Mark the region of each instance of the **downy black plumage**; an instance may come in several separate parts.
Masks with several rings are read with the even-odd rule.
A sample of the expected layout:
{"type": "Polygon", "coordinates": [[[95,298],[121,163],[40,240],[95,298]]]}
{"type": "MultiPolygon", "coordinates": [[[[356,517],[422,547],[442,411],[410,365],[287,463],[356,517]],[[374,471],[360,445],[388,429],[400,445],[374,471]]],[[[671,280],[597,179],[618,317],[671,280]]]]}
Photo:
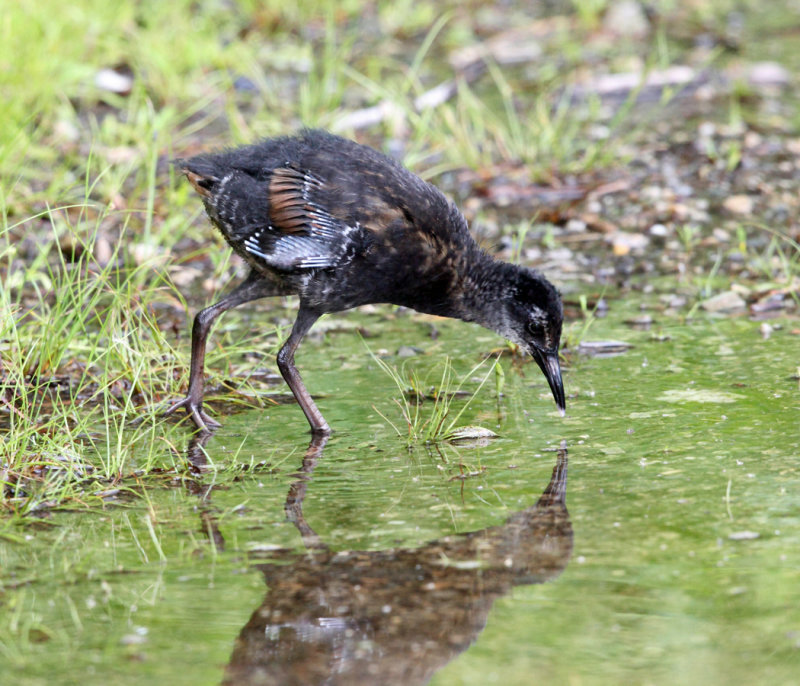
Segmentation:
{"type": "Polygon", "coordinates": [[[515,342],[532,355],[546,376],[559,410],[565,411],[565,398],[558,356],[563,309],[556,289],[537,271],[493,259],[476,244],[461,213],[439,190],[372,148],[318,130],[307,130],[296,136],[268,139],[257,144],[178,161],[181,170],[201,196],[209,217],[230,245],[251,266],[249,276],[222,300],[198,313],[193,326],[189,393],[169,408],[168,413],[184,406],[200,429],[219,425],[202,410],[205,344],[211,325],[220,314],[238,305],[264,297],[297,293],[301,303],[293,329],[277,358],[279,368],[316,434],[331,431],[306,389],[294,363],[294,354],[304,335],[321,315],[369,303],[390,303],[410,307],[417,311],[475,322],[515,342]]]}

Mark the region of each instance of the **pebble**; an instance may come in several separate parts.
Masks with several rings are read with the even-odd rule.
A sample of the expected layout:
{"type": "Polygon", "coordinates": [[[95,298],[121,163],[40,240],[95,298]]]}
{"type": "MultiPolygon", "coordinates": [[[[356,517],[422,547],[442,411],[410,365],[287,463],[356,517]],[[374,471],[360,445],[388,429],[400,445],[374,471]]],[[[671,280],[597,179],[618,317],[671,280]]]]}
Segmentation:
{"type": "Polygon", "coordinates": [[[632,251],[639,251],[644,249],[649,243],[649,239],[646,235],[634,233],[619,232],[609,237],[612,247],[614,255],[619,256],[627,255],[632,251]]]}
{"type": "Polygon", "coordinates": [[[162,262],[166,260],[167,256],[161,247],[150,243],[134,243],[129,246],[128,251],[137,265],[141,265],[147,263],[153,264],[162,262]]]}
{"type": "Polygon", "coordinates": [[[654,322],[654,320],[649,314],[639,315],[639,316],[624,320],[625,324],[634,328],[639,328],[646,329],[652,326],[654,322]]]}
{"type": "Polygon", "coordinates": [[[745,308],[746,304],[740,295],[732,291],[726,291],[710,298],[701,303],[701,307],[708,312],[725,312],[745,308]]]}
{"type": "Polygon", "coordinates": [[[723,208],[729,212],[734,214],[747,215],[752,213],[754,203],[752,197],[748,195],[732,195],[725,199],[723,203],[723,208]]]}
{"type": "Polygon", "coordinates": [[[787,86],[791,83],[791,73],[782,65],[776,62],[760,62],[751,65],[748,71],[748,81],[753,85],[762,86],[766,85],[787,86]]]}
{"type": "Polygon", "coordinates": [[[642,38],[648,35],[650,31],[650,24],[640,2],[633,0],[619,0],[609,6],[604,17],[603,25],[606,30],[616,35],[628,37],[642,38]]]}
{"type": "Polygon", "coordinates": [[[415,356],[423,352],[421,349],[411,346],[404,345],[399,347],[396,353],[396,356],[402,358],[406,358],[415,356]]]}
{"type": "Polygon", "coordinates": [[[728,539],[737,541],[742,540],[753,540],[759,538],[760,534],[757,532],[750,531],[744,530],[746,531],[733,532],[728,535],[728,539]]]}
{"type": "Polygon", "coordinates": [[[565,226],[565,230],[570,233],[584,233],[587,229],[587,223],[579,219],[573,218],[568,221],[565,226]]]}
{"type": "Polygon", "coordinates": [[[718,227],[713,229],[712,236],[720,243],[726,243],[730,242],[731,238],[730,233],[724,229],[718,227]]]}
{"type": "Polygon", "coordinates": [[[660,297],[661,302],[663,302],[667,307],[672,308],[680,308],[686,306],[688,300],[685,296],[674,294],[668,294],[660,297]]]}
{"type": "Polygon", "coordinates": [[[105,68],[98,71],[95,76],[95,85],[100,89],[115,93],[121,95],[126,95],[130,94],[133,84],[133,78],[132,76],[110,68],[105,68]]]}
{"type": "Polygon", "coordinates": [[[168,270],[170,277],[175,285],[182,288],[188,286],[201,276],[201,272],[197,269],[192,267],[186,267],[179,265],[172,265],[168,270]]]}
{"type": "Polygon", "coordinates": [[[584,341],[579,344],[578,349],[580,353],[593,356],[612,356],[621,354],[633,347],[632,344],[621,341],[584,341]]]}
{"type": "Polygon", "coordinates": [[[573,259],[573,251],[566,247],[559,247],[547,251],[546,255],[548,259],[557,262],[567,262],[573,259]]]}
{"type": "Polygon", "coordinates": [[[54,135],[59,141],[72,143],[77,142],[80,138],[80,130],[72,121],[65,119],[60,119],[54,124],[53,131],[54,135]]]}

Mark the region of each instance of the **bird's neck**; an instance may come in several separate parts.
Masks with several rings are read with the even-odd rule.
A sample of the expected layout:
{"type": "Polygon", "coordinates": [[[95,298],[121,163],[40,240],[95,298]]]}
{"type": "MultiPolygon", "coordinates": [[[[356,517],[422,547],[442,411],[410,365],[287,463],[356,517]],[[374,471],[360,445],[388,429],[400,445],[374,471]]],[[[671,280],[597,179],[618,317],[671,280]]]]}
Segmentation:
{"type": "Polygon", "coordinates": [[[471,321],[499,333],[503,333],[506,308],[505,304],[512,295],[516,282],[517,266],[497,260],[481,250],[472,257],[470,268],[464,271],[459,298],[456,304],[458,312],[455,316],[465,321],[471,321]]]}

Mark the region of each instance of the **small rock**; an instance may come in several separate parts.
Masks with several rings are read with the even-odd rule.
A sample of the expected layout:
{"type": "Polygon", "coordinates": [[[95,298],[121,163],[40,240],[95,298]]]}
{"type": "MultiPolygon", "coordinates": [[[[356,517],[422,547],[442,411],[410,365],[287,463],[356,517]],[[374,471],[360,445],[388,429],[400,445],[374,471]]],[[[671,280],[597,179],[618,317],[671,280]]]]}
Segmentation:
{"type": "Polygon", "coordinates": [[[644,314],[629,319],[623,320],[625,324],[634,328],[645,329],[649,329],[653,325],[654,321],[652,317],[648,314],[644,314]]]}
{"type": "Polygon", "coordinates": [[[707,212],[687,203],[680,202],[674,203],[669,207],[675,220],[683,222],[706,223],[710,218],[707,212]]]}
{"type": "Polygon", "coordinates": [[[703,121],[698,127],[698,135],[703,138],[708,138],[713,137],[716,133],[716,126],[713,122],[707,121],[703,121]]]}
{"type": "Polygon", "coordinates": [[[98,150],[111,165],[119,165],[134,162],[139,159],[141,154],[138,148],[134,146],[129,146],[119,145],[121,146],[103,147],[98,150]]]}
{"type": "Polygon", "coordinates": [[[717,240],[720,243],[727,243],[731,241],[731,237],[729,232],[721,228],[718,227],[713,229],[712,234],[713,238],[717,240]]]}
{"type": "Polygon", "coordinates": [[[673,200],[671,191],[665,187],[654,185],[649,185],[642,188],[639,193],[640,197],[644,202],[653,203],[666,197],[669,196],[668,199],[673,200]]]}
{"type": "Polygon", "coordinates": [[[726,291],[706,300],[701,303],[701,307],[708,312],[722,312],[731,311],[744,308],[746,304],[739,294],[732,291],[726,291]]]}
{"type": "Polygon", "coordinates": [[[65,119],[60,119],[54,124],[53,131],[55,137],[58,141],[73,143],[78,141],[80,137],[80,131],[76,125],[72,121],[65,119]]]}
{"type": "Polygon", "coordinates": [[[674,294],[667,294],[660,297],[661,302],[663,302],[667,307],[672,308],[679,308],[683,307],[687,304],[688,300],[685,296],[674,294]]]}
{"type": "Polygon", "coordinates": [[[743,140],[745,148],[750,149],[754,149],[761,145],[763,140],[761,135],[754,131],[747,131],[744,136],[744,140],[743,140]]]}
{"type": "Polygon", "coordinates": [[[735,195],[727,197],[723,203],[723,208],[729,212],[736,214],[748,215],[752,213],[754,203],[752,197],[747,195],[735,195]]]}
{"type": "Polygon", "coordinates": [[[587,229],[587,224],[583,221],[579,219],[573,218],[568,221],[565,226],[565,230],[570,233],[584,233],[587,229]]]}
{"type": "Polygon", "coordinates": [[[524,257],[526,262],[534,262],[538,261],[542,259],[542,250],[537,247],[534,246],[524,249],[524,257]]]}
{"type": "Polygon", "coordinates": [[[99,89],[108,91],[120,95],[129,95],[132,89],[133,83],[133,76],[111,68],[104,68],[97,72],[95,76],[95,84],[99,89]]]}
{"type": "Polygon", "coordinates": [[[791,78],[790,72],[780,64],[776,62],[760,62],[752,65],[749,70],[748,75],[748,80],[752,86],[785,86],[789,85],[791,78]]]}
{"type": "Polygon", "coordinates": [[[396,356],[402,358],[406,358],[415,356],[421,353],[423,351],[421,349],[414,347],[405,345],[399,347],[396,353],[396,356]]]}
{"type": "Polygon", "coordinates": [[[234,81],[233,86],[236,91],[245,92],[258,93],[260,89],[258,87],[252,80],[244,76],[238,76],[234,81]]]}
{"type": "Polygon", "coordinates": [[[120,640],[121,645],[126,646],[142,645],[148,641],[147,637],[148,631],[146,627],[134,627],[133,632],[122,636],[120,640]]]}
{"type": "Polygon", "coordinates": [[[584,341],[579,344],[578,349],[580,353],[592,356],[612,356],[621,354],[633,347],[632,344],[620,341],[584,341]]]}
{"type": "Polygon", "coordinates": [[[650,33],[650,25],[640,3],[635,0],[618,0],[609,7],[604,18],[603,25],[606,30],[620,36],[642,38],[650,33]]]}
{"type": "Polygon", "coordinates": [[[733,532],[728,535],[728,539],[736,541],[743,540],[753,540],[759,538],[760,534],[757,532],[749,531],[745,531],[733,532]]]}
{"type": "Polygon", "coordinates": [[[645,235],[638,233],[618,232],[609,237],[612,247],[614,255],[619,256],[627,255],[633,251],[643,250],[649,244],[649,238],[645,235]]]}
{"type": "MultiPolygon", "coordinates": [[[[221,288],[222,284],[219,280],[212,277],[209,277],[203,280],[202,285],[203,290],[207,293],[213,293],[217,291],[221,288]]],[[[284,324],[288,326],[292,323],[288,321],[284,324]]]]}
{"type": "Polygon", "coordinates": [[[146,263],[163,261],[166,257],[160,247],[156,245],[148,243],[135,243],[130,245],[129,251],[135,263],[139,265],[146,263]]]}
{"type": "Polygon", "coordinates": [[[97,263],[102,266],[106,266],[112,259],[114,252],[109,239],[104,235],[100,235],[96,240],[94,246],[94,258],[97,263]]]}
{"type": "Polygon", "coordinates": [[[547,259],[557,262],[568,262],[572,260],[574,256],[574,254],[572,250],[566,247],[559,247],[547,251],[546,255],[547,259]]]}
{"type": "Polygon", "coordinates": [[[588,211],[581,215],[580,219],[584,222],[589,230],[606,234],[612,234],[619,231],[619,226],[601,217],[599,213],[600,212],[588,211]]]}
{"type": "Polygon", "coordinates": [[[173,265],[168,270],[173,283],[177,286],[181,288],[188,286],[196,279],[201,276],[201,272],[197,269],[178,265],[173,265]]]}
{"type": "Polygon", "coordinates": [[[134,634],[127,634],[122,636],[120,640],[120,644],[124,646],[142,645],[147,642],[147,638],[145,637],[134,634]]]}
{"type": "Polygon", "coordinates": [[[760,314],[778,311],[786,308],[787,303],[783,293],[771,293],[762,298],[757,302],[752,304],[750,309],[753,314],[760,314]]]}
{"type": "Polygon", "coordinates": [[[652,225],[648,230],[648,235],[655,237],[665,237],[669,235],[669,229],[663,224],[658,223],[652,225]]]}

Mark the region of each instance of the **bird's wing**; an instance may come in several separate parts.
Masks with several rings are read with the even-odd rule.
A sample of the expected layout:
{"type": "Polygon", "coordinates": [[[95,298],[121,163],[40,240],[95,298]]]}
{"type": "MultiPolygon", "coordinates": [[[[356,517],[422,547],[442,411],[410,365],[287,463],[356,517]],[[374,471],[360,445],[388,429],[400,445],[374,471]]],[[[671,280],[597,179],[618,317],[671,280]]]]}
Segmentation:
{"type": "Polygon", "coordinates": [[[352,234],[359,230],[358,226],[351,226],[331,214],[318,202],[319,192],[325,183],[313,173],[286,166],[273,170],[268,187],[269,209],[269,224],[252,233],[244,242],[244,249],[273,267],[281,270],[323,268],[335,266],[346,252],[352,240],[352,234]]]}

